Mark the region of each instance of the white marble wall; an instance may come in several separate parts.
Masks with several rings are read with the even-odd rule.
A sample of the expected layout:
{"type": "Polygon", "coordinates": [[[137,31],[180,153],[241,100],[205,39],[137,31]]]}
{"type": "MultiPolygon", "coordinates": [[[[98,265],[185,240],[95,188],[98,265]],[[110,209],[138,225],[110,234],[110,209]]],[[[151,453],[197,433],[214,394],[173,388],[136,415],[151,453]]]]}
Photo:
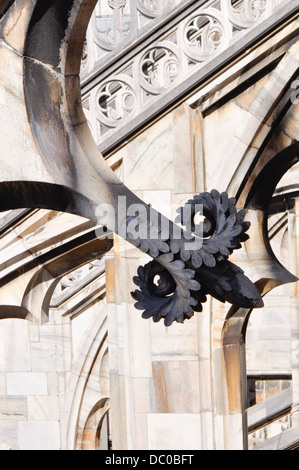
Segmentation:
{"type": "Polygon", "coordinates": [[[1,356],[0,373],[0,439],[2,448],[8,448],[14,450],[56,450],[62,448],[61,435],[61,398],[64,392],[63,382],[65,378],[65,372],[70,369],[70,359],[71,345],[70,328],[62,323],[38,326],[22,320],[2,320],[0,331],[1,356]]]}

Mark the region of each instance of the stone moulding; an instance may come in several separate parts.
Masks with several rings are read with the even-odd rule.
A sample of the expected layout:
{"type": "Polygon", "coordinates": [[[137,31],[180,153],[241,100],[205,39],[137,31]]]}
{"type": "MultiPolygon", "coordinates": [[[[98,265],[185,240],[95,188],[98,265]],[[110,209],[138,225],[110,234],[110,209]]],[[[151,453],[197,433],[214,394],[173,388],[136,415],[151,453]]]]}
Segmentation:
{"type": "MultiPolygon", "coordinates": [[[[192,227],[196,231],[198,227],[191,223],[191,239],[186,227],[188,221],[184,217],[184,211],[179,211],[179,221],[184,228],[166,219],[143,202],[121,182],[109,167],[100,153],[92,137],[82,108],[80,86],[80,65],[87,25],[97,1],[81,0],[37,0],[23,3],[17,0],[9,5],[0,23],[0,54],[10,54],[16,77],[14,96],[23,97],[18,101],[29,122],[21,129],[18,115],[7,124],[5,106],[0,112],[0,128],[5,125],[11,136],[20,131],[26,140],[26,165],[21,165],[14,160],[9,171],[1,173],[0,195],[3,209],[27,207],[32,208],[38,207],[72,213],[100,224],[99,207],[109,204],[114,210],[115,220],[106,223],[108,231],[114,231],[154,259],[150,265],[139,269],[139,275],[135,280],[141,289],[133,294],[137,300],[137,308],[143,308],[145,317],[153,316],[155,322],[163,318],[167,325],[190,318],[194,311],[200,311],[208,293],[220,300],[232,302],[238,306],[255,307],[263,306],[260,294],[253,284],[246,278],[241,270],[228,261],[228,256],[246,240],[249,226],[244,221],[245,211],[236,212],[235,201],[216,191],[201,194],[189,203],[192,221],[196,215],[195,204],[201,204],[206,221],[203,225],[204,238],[200,248],[193,246],[199,240],[192,232],[192,227]],[[128,217],[128,209],[136,204],[143,208],[147,218],[154,214],[154,227],[149,226],[145,236],[141,239],[132,236],[132,217],[128,217]],[[166,223],[170,228],[170,238],[164,237],[162,228],[166,223]],[[119,210],[119,198],[125,199],[125,209],[119,210]],[[157,274],[160,279],[157,286],[153,288],[152,281],[157,274]],[[23,17],[21,22],[15,19],[23,17]],[[20,62],[22,73],[20,79],[20,62]]],[[[3,144],[0,163],[5,171],[10,156],[11,145],[3,144]]],[[[24,155],[24,144],[16,142],[15,154],[24,155]]],[[[10,76],[6,75],[4,89],[10,89],[10,76]]],[[[11,98],[12,106],[17,98],[11,98]]]]}

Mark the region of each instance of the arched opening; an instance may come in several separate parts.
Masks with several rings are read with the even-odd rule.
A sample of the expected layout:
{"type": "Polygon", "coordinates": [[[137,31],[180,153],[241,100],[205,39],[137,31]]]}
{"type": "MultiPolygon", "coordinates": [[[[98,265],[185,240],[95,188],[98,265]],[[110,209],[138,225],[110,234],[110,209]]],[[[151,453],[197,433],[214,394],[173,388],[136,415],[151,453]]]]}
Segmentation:
{"type": "MultiPolygon", "coordinates": [[[[267,164],[255,180],[248,197],[246,207],[259,216],[253,220],[252,230],[260,231],[262,226],[262,236],[255,239],[263,246],[259,247],[264,254],[264,259],[260,267],[261,279],[255,282],[264,296],[265,308],[259,311],[232,308],[228,313],[222,334],[223,354],[228,397],[228,415],[236,417],[243,429],[243,447],[247,448],[248,425],[251,434],[271,420],[275,422],[278,417],[278,425],[284,430],[293,424],[290,416],[285,420],[285,416],[291,413],[294,406],[294,396],[290,400],[292,371],[298,367],[291,352],[297,339],[295,325],[298,321],[292,317],[297,311],[293,304],[299,301],[296,284],[290,284],[296,281],[297,267],[291,269],[293,261],[298,259],[296,239],[298,234],[294,233],[293,212],[296,206],[298,178],[297,180],[299,147],[297,143],[278,154],[267,164]],[[253,408],[260,405],[259,400],[267,406],[269,396],[261,396],[263,392],[284,398],[287,393],[287,404],[273,404],[276,408],[263,423],[256,421],[253,408]],[[293,235],[288,237],[289,242],[286,247],[285,231],[290,229],[292,224],[293,235]],[[260,352],[259,361],[253,355],[252,350],[260,352]],[[285,298],[289,299],[289,304],[285,305],[285,298]],[[286,248],[294,251],[286,253],[286,248]],[[254,344],[254,348],[250,348],[250,342],[254,344]],[[281,223],[276,222],[280,215],[281,223]],[[288,225],[284,224],[287,216],[288,225]],[[261,330],[265,337],[261,338],[261,330]],[[279,422],[282,415],[282,423],[279,422]]],[[[259,437],[254,436],[249,443],[252,447],[256,445],[259,437]]],[[[261,414],[267,411],[257,409],[261,414]]]]}
{"type": "Polygon", "coordinates": [[[110,404],[109,399],[103,399],[97,404],[91,412],[86,422],[83,433],[82,440],[82,450],[111,450],[112,443],[111,442],[110,414],[110,404]]]}
{"type": "Polygon", "coordinates": [[[80,414],[79,423],[87,411],[86,408],[92,403],[92,399],[96,398],[96,387],[97,389],[97,394],[102,397],[91,409],[85,422],[82,431],[82,438],[80,430],[77,437],[77,447],[83,450],[112,450],[112,445],[110,407],[110,387],[109,366],[108,351],[107,344],[103,343],[103,346],[95,360],[94,365],[89,375],[85,389],[83,403],[80,414]]]}
{"type": "Polygon", "coordinates": [[[274,254],[281,264],[293,274],[297,276],[297,269],[295,261],[297,255],[294,250],[295,250],[293,238],[294,234],[293,220],[296,216],[299,197],[299,163],[295,163],[284,175],[278,183],[272,198],[268,214],[268,231],[270,244],[274,254]]]}
{"type": "Polygon", "coordinates": [[[265,307],[260,311],[253,311],[250,316],[246,332],[246,362],[248,393],[248,417],[249,449],[254,449],[268,440],[291,428],[292,388],[292,363],[291,356],[292,334],[292,312],[291,285],[287,284],[272,290],[265,298],[265,307]]]}
{"type": "Polygon", "coordinates": [[[96,450],[111,450],[112,448],[111,433],[111,425],[110,410],[108,410],[99,424],[98,427],[96,434],[96,450]]]}
{"type": "MultiPolygon", "coordinates": [[[[298,367],[294,352],[294,343],[297,335],[296,331],[297,317],[298,293],[296,284],[285,284],[269,292],[265,298],[265,307],[259,312],[253,311],[250,317],[246,333],[246,360],[249,395],[248,400],[249,432],[249,442],[251,448],[258,448],[264,444],[266,440],[273,438],[282,432],[286,431],[292,427],[292,410],[296,400],[293,396],[292,389],[296,387],[297,380],[295,371],[298,367]]],[[[298,177],[299,163],[295,163],[288,169],[277,183],[267,211],[267,224],[269,244],[275,257],[284,268],[295,276],[299,275],[299,222],[299,181],[298,177]]]]}

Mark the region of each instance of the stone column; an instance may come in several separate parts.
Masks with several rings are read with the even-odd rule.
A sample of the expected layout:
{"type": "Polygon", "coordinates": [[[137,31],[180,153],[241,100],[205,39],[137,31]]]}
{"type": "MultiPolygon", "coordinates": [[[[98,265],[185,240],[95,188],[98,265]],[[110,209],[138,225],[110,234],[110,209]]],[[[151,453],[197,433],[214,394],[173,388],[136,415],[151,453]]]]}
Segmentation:
{"type": "Polygon", "coordinates": [[[248,433],[247,418],[247,388],[246,365],[245,343],[243,335],[244,324],[248,315],[249,311],[245,309],[239,309],[235,316],[229,319],[224,327],[223,334],[223,350],[224,372],[226,387],[226,395],[223,401],[225,403],[223,411],[224,417],[224,449],[231,450],[247,450],[248,446],[247,433],[248,433]]]}
{"type": "MultiPolygon", "coordinates": [[[[292,309],[291,318],[291,359],[292,375],[293,397],[293,404],[291,414],[291,423],[292,427],[299,427],[299,304],[298,300],[299,292],[299,287],[298,282],[290,285],[291,299],[291,311],[292,309]]],[[[299,277],[299,243],[298,239],[299,233],[299,200],[296,201],[295,209],[289,215],[289,241],[290,269],[292,273],[299,277]]]]}

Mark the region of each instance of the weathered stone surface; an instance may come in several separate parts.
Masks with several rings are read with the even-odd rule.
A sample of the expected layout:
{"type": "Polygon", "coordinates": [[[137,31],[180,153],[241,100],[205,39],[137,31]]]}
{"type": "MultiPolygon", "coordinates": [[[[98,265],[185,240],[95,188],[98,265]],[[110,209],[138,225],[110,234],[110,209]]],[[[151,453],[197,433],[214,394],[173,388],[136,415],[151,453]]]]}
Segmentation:
{"type": "MultiPolygon", "coordinates": [[[[156,119],[123,142],[104,160],[90,134],[80,103],[79,67],[87,23],[96,1],[77,0],[0,1],[0,210],[8,210],[0,219],[0,449],[41,450],[106,448],[111,438],[113,449],[189,450],[200,449],[247,449],[247,372],[260,379],[272,373],[292,380],[291,421],[294,429],[269,442],[269,448],[285,448],[296,445],[299,395],[298,352],[298,287],[273,289],[295,280],[288,270],[297,275],[298,208],[294,200],[298,191],[297,173],[291,174],[272,196],[279,179],[298,159],[298,108],[292,101],[292,80],[298,73],[298,19],[282,22],[299,8],[295,0],[280,5],[279,11],[261,19],[255,32],[249,27],[238,44],[211,55],[208,66],[203,65],[202,74],[194,72],[191,58],[183,65],[193,73],[165,96],[174,107],[162,116],[152,103],[142,113],[152,112],[156,119]],[[243,268],[265,298],[265,307],[260,312],[237,308],[210,298],[201,312],[183,325],[167,327],[142,320],[130,296],[137,267],[151,258],[119,235],[113,243],[105,241],[97,211],[100,203],[110,203],[117,209],[118,196],[127,196],[127,203],[150,204],[167,218],[174,220],[176,209],[204,191],[210,192],[214,187],[236,197],[237,209],[246,206],[250,238],[241,250],[233,253],[232,261],[243,268]],[[269,202],[271,206],[269,227],[266,220],[269,202]],[[90,280],[95,269],[99,269],[96,279],[90,280]]],[[[192,2],[177,2],[177,17],[181,20],[192,2]]],[[[168,45],[176,46],[177,37],[168,36],[168,45]]],[[[125,221],[125,211],[120,210],[120,224],[125,221]]],[[[139,53],[144,45],[140,43],[133,45],[139,53]]],[[[210,288],[220,287],[217,278],[210,288]]],[[[275,427],[280,434],[281,424],[276,422],[275,427]]]]}

